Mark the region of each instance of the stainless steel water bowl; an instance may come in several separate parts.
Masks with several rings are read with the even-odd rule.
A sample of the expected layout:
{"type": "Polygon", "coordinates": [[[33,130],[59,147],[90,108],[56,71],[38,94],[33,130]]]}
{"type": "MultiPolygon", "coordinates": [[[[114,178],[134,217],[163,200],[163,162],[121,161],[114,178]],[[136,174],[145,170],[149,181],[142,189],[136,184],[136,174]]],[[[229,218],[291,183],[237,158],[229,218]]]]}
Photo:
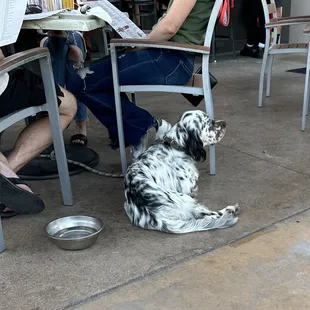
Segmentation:
{"type": "Polygon", "coordinates": [[[47,234],[59,248],[67,250],[80,250],[85,249],[91,246],[96,242],[98,235],[103,229],[103,225],[101,221],[93,217],[87,216],[70,216],[66,217],[60,218],[49,223],[46,227],[46,232],[47,234]]]}

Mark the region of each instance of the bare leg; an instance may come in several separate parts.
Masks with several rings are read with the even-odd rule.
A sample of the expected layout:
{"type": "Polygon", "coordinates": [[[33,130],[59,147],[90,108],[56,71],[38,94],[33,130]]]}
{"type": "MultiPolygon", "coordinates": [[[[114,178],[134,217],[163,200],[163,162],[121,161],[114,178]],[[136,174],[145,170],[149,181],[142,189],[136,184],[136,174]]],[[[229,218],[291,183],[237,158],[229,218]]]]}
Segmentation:
{"type": "MultiPolygon", "coordinates": [[[[15,172],[19,171],[23,167],[34,158],[44,150],[52,143],[52,137],[48,118],[44,118],[28,126],[22,131],[17,140],[15,146],[13,150],[9,155],[7,159],[10,168],[15,172]]],[[[63,89],[61,89],[65,97],[60,97],[62,102],[59,107],[61,126],[63,131],[68,126],[74,117],[76,113],[76,101],[73,95],[63,89]]]]}
{"type": "MultiPolygon", "coordinates": [[[[75,126],[75,135],[81,134],[87,137],[87,120],[75,120],[74,124],[75,126]]],[[[78,144],[85,145],[85,141],[78,139],[70,140],[72,141],[72,143],[78,144]]]]}

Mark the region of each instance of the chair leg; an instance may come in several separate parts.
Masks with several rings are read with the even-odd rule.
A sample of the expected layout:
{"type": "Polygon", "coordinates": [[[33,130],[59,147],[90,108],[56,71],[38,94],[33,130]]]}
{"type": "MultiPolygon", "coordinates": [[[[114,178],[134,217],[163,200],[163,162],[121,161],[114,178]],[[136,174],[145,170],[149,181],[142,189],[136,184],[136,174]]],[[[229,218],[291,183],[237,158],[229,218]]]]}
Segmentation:
{"type": "Polygon", "coordinates": [[[121,104],[120,88],[119,83],[118,70],[117,59],[117,55],[115,47],[111,47],[110,51],[111,55],[112,68],[113,80],[114,90],[115,102],[116,112],[117,122],[118,134],[120,153],[122,172],[124,175],[126,172],[127,168],[127,164],[126,153],[124,136],[123,125],[122,109],[121,104]]]}
{"type": "Polygon", "coordinates": [[[56,156],[57,165],[63,199],[64,205],[71,206],[73,205],[73,201],[72,192],[68,168],[66,154],[64,145],[63,134],[61,129],[61,125],[59,115],[59,111],[57,103],[57,99],[56,95],[55,88],[49,86],[55,84],[53,74],[50,58],[50,56],[40,59],[40,65],[46,98],[47,104],[47,110],[49,114],[50,123],[53,140],[54,148],[56,156]]]}
{"type": "Polygon", "coordinates": [[[212,62],[216,62],[216,44],[215,29],[212,37],[211,49],[212,57],[212,62]]]}
{"type": "MultiPolygon", "coordinates": [[[[206,112],[211,119],[214,119],[214,112],[212,96],[211,89],[209,74],[209,55],[204,55],[203,58],[203,85],[204,97],[206,112]]],[[[209,147],[210,161],[210,175],[215,175],[216,173],[216,160],[215,145],[210,145],[209,147]]]]}
{"type": "Polygon", "coordinates": [[[270,31],[266,31],[266,41],[264,54],[262,64],[260,76],[259,87],[258,106],[258,107],[262,107],[263,101],[264,82],[266,69],[268,57],[269,55],[269,49],[270,35],[270,31]]]}
{"type": "Polygon", "coordinates": [[[267,67],[267,80],[266,93],[266,97],[269,97],[270,95],[271,79],[273,64],[274,59],[274,55],[269,55],[269,59],[267,67]]]}
{"type": "Polygon", "coordinates": [[[310,46],[308,49],[308,54],[306,72],[305,86],[304,93],[303,107],[302,118],[302,123],[301,130],[304,131],[306,126],[306,119],[308,112],[309,103],[310,89],[310,46]]]}
{"type": "Polygon", "coordinates": [[[232,46],[233,58],[235,61],[236,57],[236,53],[235,40],[234,35],[233,22],[231,18],[230,23],[230,37],[232,42],[232,46]]]}
{"type": "Polygon", "coordinates": [[[1,220],[1,216],[0,219],[0,253],[4,251],[5,249],[5,245],[4,241],[3,232],[1,220]]]}

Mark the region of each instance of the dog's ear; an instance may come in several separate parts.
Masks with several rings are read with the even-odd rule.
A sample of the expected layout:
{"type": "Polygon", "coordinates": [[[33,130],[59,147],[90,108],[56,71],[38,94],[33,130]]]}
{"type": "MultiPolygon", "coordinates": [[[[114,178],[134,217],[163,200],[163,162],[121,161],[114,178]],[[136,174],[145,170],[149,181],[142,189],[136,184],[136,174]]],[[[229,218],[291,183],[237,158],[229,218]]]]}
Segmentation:
{"type": "Polygon", "coordinates": [[[203,146],[203,143],[199,135],[197,130],[189,129],[187,129],[187,136],[185,142],[185,152],[190,156],[195,159],[196,162],[202,162],[206,160],[206,152],[203,146]]]}

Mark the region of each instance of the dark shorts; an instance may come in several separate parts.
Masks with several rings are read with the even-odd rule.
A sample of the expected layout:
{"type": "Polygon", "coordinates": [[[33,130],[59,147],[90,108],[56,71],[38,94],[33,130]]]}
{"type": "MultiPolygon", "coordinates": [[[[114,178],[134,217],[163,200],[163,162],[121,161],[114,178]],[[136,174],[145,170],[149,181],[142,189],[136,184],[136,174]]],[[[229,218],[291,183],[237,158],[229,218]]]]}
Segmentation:
{"type": "Polygon", "coordinates": [[[275,3],[277,8],[282,7],[283,7],[283,0],[275,0],[275,3]]]}
{"type": "MultiPolygon", "coordinates": [[[[38,106],[46,103],[46,100],[44,91],[43,82],[41,78],[28,70],[19,68],[10,72],[9,75],[10,77],[8,85],[4,92],[0,96],[0,117],[3,117],[19,110],[34,106],[38,106]]],[[[58,98],[58,105],[60,105],[61,101],[59,97],[64,97],[63,93],[58,85],[55,85],[58,98]]]]}

